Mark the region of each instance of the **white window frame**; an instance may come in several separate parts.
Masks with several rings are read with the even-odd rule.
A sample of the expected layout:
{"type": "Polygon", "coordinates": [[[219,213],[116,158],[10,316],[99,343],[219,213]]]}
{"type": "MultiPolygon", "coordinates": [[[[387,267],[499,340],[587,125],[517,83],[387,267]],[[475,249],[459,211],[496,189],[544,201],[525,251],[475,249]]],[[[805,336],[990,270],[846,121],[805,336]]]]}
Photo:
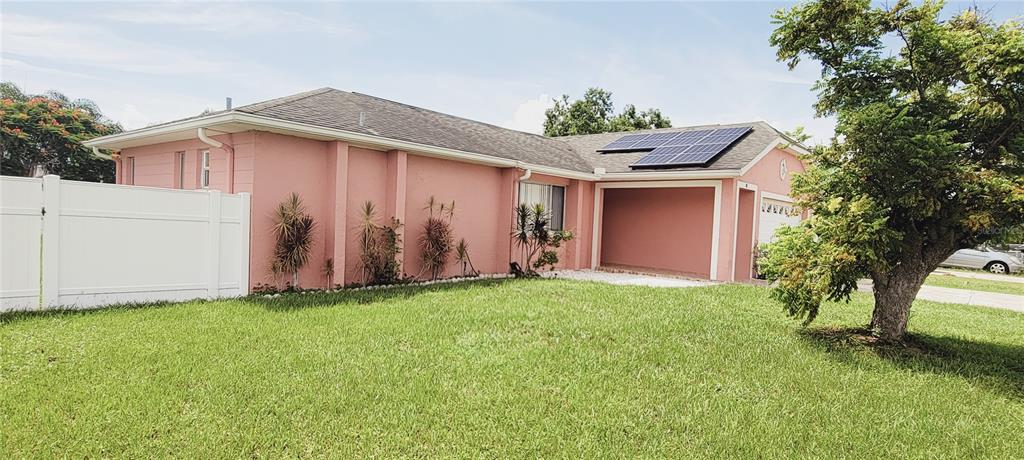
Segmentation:
{"type": "MultiPolygon", "coordinates": [[[[546,202],[542,203],[549,214],[551,221],[549,227],[553,230],[564,230],[565,218],[565,204],[566,188],[565,186],[535,182],[521,181],[519,187],[517,201],[521,204],[524,194],[524,187],[534,186],[539,187],[544,187],[549,189],[551,193],[547,193],[547,198],[546,202]],[[555,220],[556,215],[554,207],[552,203],[554,199],[554,191],[556,188],[561,190],[561,195],[562,199],[561,208],[557,215],[558,221],[555,220]]],[[[529,202],[530,205],[537,204],[534,202],[529,202]]]]}
{"type": "Polygon", "coordinates": [[[203,190],[209,188],[210,182],[210,150],[203,150],[200,154],[200,185],[203,190]]]}

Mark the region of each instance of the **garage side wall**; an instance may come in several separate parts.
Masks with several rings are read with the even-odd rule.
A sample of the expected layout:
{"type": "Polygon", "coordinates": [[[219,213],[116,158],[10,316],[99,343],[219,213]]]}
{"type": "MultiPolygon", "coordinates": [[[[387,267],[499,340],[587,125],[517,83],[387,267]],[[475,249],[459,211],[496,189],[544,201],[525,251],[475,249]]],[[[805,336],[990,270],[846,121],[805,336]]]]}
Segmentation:
{"type": "Polygon", "coordinates": [[[604,190],[601,235],[600,261],[602,266],[664,270],[669,272],[706,278],[710,278],[714,208],[714,188],[708,187],[688,188],[609,188],[604,190]]]}

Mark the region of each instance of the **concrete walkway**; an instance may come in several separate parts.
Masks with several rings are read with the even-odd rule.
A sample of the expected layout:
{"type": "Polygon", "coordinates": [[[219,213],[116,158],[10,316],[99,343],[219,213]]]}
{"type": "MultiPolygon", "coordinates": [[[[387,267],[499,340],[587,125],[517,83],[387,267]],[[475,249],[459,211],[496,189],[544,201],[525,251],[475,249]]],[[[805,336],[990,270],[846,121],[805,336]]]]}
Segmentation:
{"type": "MultiPolygon", "coordinates": [[[[1006,309],[1020,312],[1024,312],[1024,295],[1017,295],[969,290],[923,285],[916,298],[920,300],[926,300],[944,303],[952,303],[1006,309]]],[[[872,292],[872,283],[866,279],[858,283],[858,289],[870,293],[872,292]]]]}
{"type": "Polygon", "coordinates": [[[543,272],[542,276],[548,278],[558,278],[585,281],[591,281],[619,285],[631,285],[655,287],[671,287],[676,288],[705,286],[713,283],[666,276],[587,270],[558,270],[549,272],[543,272]]]}
{"type": "Polygon", "coordinates": [[[933,274],[954,276],[957,277],[978,279],[1005,282],[1017,283],[1024,284],[1024,276],[1005,275],[983,272],[972,272],[956,270],[942,269],[941,268],[934,270],[933,274]]]}

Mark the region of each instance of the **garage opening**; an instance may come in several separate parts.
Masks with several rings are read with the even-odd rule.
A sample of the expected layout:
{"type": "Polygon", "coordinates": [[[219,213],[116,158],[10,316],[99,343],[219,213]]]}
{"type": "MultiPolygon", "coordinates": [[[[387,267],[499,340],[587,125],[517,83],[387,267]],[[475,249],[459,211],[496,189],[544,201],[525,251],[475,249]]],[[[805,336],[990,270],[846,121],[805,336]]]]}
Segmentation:
{"type": "Polygon", "coordinates": [[[603,208],[601,220],[600,263],[601,267],[663,272],[710,279],[714,217],[714,187],[685,187],[680,188],[605,188],[604,193],[603,208]]]}

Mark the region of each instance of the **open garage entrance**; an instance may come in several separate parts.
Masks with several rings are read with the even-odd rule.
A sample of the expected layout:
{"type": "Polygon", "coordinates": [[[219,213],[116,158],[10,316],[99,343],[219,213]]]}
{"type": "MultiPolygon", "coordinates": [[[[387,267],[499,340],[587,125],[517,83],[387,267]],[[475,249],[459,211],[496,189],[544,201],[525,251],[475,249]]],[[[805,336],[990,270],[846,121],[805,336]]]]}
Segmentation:
{"type": "Polygon", "coordinates": [[[714,185],[696,184],[676,187],[620,188],[613,186],[603,189],[603,206],[600,222],[599,261],[601,267],[670,273],[709,279],[714,261],[713,253],[717,250],[713,237],[717,229],[715,220],[716,190],[714,185]]]}

